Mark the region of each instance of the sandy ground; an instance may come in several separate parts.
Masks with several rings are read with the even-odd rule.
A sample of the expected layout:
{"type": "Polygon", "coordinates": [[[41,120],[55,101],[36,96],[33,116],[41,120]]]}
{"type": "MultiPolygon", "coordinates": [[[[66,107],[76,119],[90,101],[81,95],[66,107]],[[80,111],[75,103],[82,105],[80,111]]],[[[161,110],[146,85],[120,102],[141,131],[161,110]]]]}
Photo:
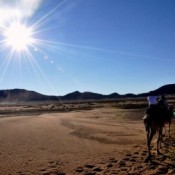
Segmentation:
{"type": "MultiPolygon", "coordinates": [[[[143,162],[146,154],[146,137],[142,119],[142,111],[138,113],[137,111],[128,113],[126,115],[134,115],[133,119],[123,119],[126,113],[121,110],[117,110],[114,108],[98,108],[98,109],[79,111],[75,111],[63,113],[54,113],[38,115],[24,116],[17,116],[0,118],[0,175],[27,175],[31,174],[42,175],[71,175],[82,174],[86,175],[111,174],[153,174],[175,174],[173,164],[174,152],[168,152],[163,150],[167,156],[155,156],[155,160],[147,164],[143,162]],[[134,119],[135,115],[139,115],[140,119],[134,119]],[[167,163],[162,165],[162,160],[167,163]]],[[[167,146],[171,141],[171,146],[175,146],[173,139],[167,141],[167,146]]]]}

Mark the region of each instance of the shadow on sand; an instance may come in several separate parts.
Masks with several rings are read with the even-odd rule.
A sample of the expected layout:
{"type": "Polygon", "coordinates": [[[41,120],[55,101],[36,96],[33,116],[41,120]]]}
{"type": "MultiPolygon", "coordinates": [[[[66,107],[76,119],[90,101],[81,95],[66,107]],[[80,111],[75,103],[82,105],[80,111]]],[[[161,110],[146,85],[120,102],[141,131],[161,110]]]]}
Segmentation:
{"type": "Polygon", "coordinates": [[[160,154],[158,155],[157,156],[155,147],[153,148],[152,149],[152,156],[150,160],[146,165],[151,169],[157,174],[175,174],[175,163],[174,165],[175,159],[175,139],[173,138],[165,138],[162,145],[162,149],[160,150],[160,154]]]}

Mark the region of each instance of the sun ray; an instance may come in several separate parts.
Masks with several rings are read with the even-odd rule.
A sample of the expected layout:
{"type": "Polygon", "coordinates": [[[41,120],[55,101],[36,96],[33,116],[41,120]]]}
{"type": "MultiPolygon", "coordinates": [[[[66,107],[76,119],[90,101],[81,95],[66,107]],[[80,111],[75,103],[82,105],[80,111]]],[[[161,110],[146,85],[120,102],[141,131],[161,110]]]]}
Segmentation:
{"type": "MultiPolygon", "coordinates": [[[[111,53],[121,55],[131,56],[129,58],[132,59],[140,59],[155,60],[164,61],[175,62],[175,60],[171,59],[164,58],[152,56],[144,55],[137,54],[125,51],[115,50],[101,48],[88,46],[83,45],[79,45],[75,44],[67,43],[59,41],[53,41],[49,40],[37,39],[37,41],[36,42],[40,44],[40,46],[46,47],[50,47],[51,48],[55,46],[56,46],[59,51],[59,49],[60,46],[68,47],[77,48],[83,49],[96,51],[103,52],[111,53]]],[[[126,58],[128,59],[128,57],[126,58]]]]}
{"type": "Polygon", "coordinates": [[[38,25],[39,27],[42,23],[46,23],[46,20],[49,20],[48,16],[49,17],[50,16],[59,8],[67,1],[65,0],[62,1],[62,2],[57,5],[47,13],[41,18],[34,23],[33,22],[32,28],[38,28],[38,25]]]}
{"type": "MultiPolygon", "coordinates": [[[[9,66],[14,65],[13,63],[17,62],[19,65],[18,73],[21,74],[25,71],[22,64],[27,63],[25,64],[37,74],[42,77],[49,87],[55,93],[53,94],[58,94],[56,90],[43,70],[37,59],[32,52],[37,52],[44,56],[48,54],[45,50],[48,49],[49,51],[51,47],[49,45],[54,43],[53,46],[57,45],[57,42],[51,41],[47,38],[47,32],[49,32],[55,28],[52,24],[48,27],[47,23],[50,22],[52,15],[67,1],[63,0],[63,1],[50,10],[50,11],[37,20],[34,20],[38,17],[31,19],[24,15],[22,17],[18,14],[14,15],[15,10],[12,12],[11,10],[19,9],[17,3],[14,9],[11,7],[4,12],[4,16],[9,11],[10,16],[7,15],[8,20],[4,18],[3,22],[0,21],[0,46],[2,54],[8,53],[6,58],[4,58],[5,60],[1,65],[1,69],[0,82],[2,82],[9,69],[9,66]],[[46,32],[46,38],[43,37],[46,32]]],[[[50,58],[48,58],[48,64],[54,63],[50,58]]],[[[58,43],[58,51],[60,49],[58,43]]]]}
{"type": "MultiPolygon", "coordinates": [[[[55,88],[52,84],[47,77],[45,73],[41,67],[38,63],[36,59],[35,59],[33,55],[28,48],[24,54],[27,56],[25,57],[29,59],[28,60],[31,64],[34,69],[36,68],[37,72],[39,72],[42,77],[45,81],[49,87],[51,90],[52,88],[52,90],[54,94],[58,94],[56,89],[55,88]]],[[[58,101],[59,99],[60,103],[63,103],[60,97],[58,95],[58,101]]]]}
{"type": "Polygon", "coordinates": [[[12,51],[8,52],[8,54],[4,60],[4,61],[1,66],[0,69],[1,70],[2,70],[1,74],[0,75],[0,82],[2,82],[7,71],[11,61],[13,57],[14,53],[15,52],[12,51]]]}

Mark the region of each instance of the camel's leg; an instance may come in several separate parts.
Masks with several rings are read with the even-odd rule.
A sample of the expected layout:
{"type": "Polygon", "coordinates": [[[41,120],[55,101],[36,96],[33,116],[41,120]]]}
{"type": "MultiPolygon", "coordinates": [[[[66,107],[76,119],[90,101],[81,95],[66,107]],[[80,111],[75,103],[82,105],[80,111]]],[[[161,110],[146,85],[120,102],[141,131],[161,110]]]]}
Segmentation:
{"type": "Polygon", "coordinates": [[[145,124],[146,131],[147,139],[147,143],[148,143],[150,132],[150,131],[147,124],[145,124]]]}
{"type": "Polygon", "coordinates": [[[147,138],[147,143],[148,143],[150,132],[149,123],[148,125],[148,120],[146,119],[144,119],[144,124],[146,132],[147,138]]]}
{"type": "Polygon", "coordinates": [[[150,133],[151,132],[147,131],[147,148],[148,146],[148,142],[150,133]]]}
{"type": "Polygon", "coordinates": [[[169,123],[169,131],[168,129],[169,139],[171,136],[170,135],[171,123],[170,121],[169,123]]]}
{"type": "Polygon", "coordinates": [[[147,145],[148,146],[149,154],[150,156],[151,154],[150,152],[151,148],[151,143],[152,139],[156,132],[155,130],[151,130],[150,133],[147,145]]]}
{"type": "Polygon", "coordinates": [[[156,132],[155,130],[149,130],[151,131],[147,132],[147,146],[148,152],[146,157],[145,162],[148,162],[151,158],[151,142],[153,137],[156,132]]]}
{"type": "Polygon", "coordinates": [[[166,137],[167,130],[166,129],[166,125],[164,125],[162,132],[162,137],[165,136],[166,137]],[[164,133],[163,131],[164,129],[164,133]]]}
{"type": "Polygon", "coordinates": [[[158,131],[157,145],[157,154],[160,154],[159,148],[161,148],[161,144],[163,137],[162,138],[162,133],[163,127],[160,127],[158,131]]]}
{"type": "Polygon", "coordinates": [[[150,151],[150,147],[148,143],[148,142],[150,135],[150,127],[149,129],[147,120],[144,120],[145,130],[146,130],[147,142],[147,146],[148,152],[150,152],[149,149],[150,151]]]}

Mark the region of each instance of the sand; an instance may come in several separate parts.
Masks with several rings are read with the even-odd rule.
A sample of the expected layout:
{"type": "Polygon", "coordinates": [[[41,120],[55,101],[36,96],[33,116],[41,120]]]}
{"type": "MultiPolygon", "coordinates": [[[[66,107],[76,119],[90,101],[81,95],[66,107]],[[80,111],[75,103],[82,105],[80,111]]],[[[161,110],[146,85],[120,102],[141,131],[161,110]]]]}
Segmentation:
{"type": "MultiPolygon", "coordinates": [[[[135,120],[129,119],[125,120],[117,115],[118,111],[114,108],[98,108],[91,110],[79,110],[70,112],[52,113],[37,115],[23,115],[0,118],[0,175],[27,175],[31,174],[42,175],[59,175],[63,174],[70,175],[83,174],[87,175],[100,174],[153,174],[159,172],[160,175],[163,172],[169,174],[173,173],[174,169],[172,164],[174,153],[171,153],[172,157],[171,156],[164,158],[164,163],[167,162],[167,164],[162,164],[163,156],[155,156],[155,161],[151,163],[145,164],[144,160],[146,153],[146,136],[142,120],[142,112],[139,113],[135,112],[135,115],[139,115],[140,119],[135,120]]],[[[173,147],[174,140],[166,140],[171,143],[173,147]]],[[[165,150],[162,151],[169,155],[171,154],[165,150]]],[[[123,113],[120,110],[120,115],[123,113]]],[[[129,114],[134,114],[133,112],[129,114]]]]}

